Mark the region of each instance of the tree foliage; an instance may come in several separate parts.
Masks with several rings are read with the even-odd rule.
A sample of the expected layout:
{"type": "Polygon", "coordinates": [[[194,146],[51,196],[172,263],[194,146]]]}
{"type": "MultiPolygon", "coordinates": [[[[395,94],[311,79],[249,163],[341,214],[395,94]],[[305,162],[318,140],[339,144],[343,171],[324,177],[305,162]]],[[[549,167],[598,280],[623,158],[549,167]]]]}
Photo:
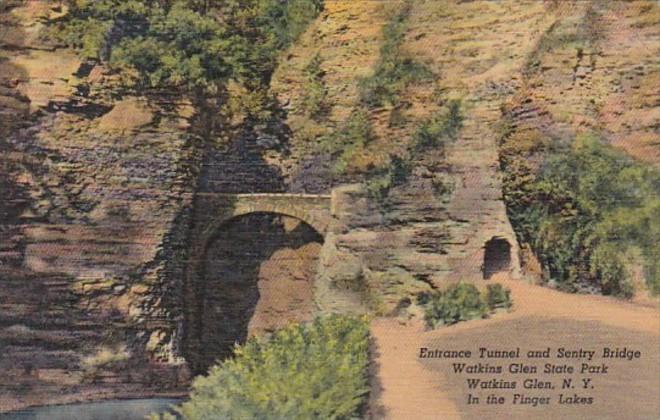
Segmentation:
{"type": "Polygon", "coordinates": [[[638,163],[608,146],[594,135],[584,135],[577,138],[569,147],[547,152],[545,162],[537,172],[530,165],[524,155],[538,146],[539,140],[529,142],[529,147],[520,144],[516,154],[507,149],[502,161],[505,171],[505,196],[513,224],[523,241],[532,245],[548,276],[568,290],[590,285],[599,288],[603,293],[628,297],[632,295],[631,273],[635,265],[643,265],[645,278],[650,288],[656,292],[660,291],[659,265],[660,247],[657,240],[660,230],[660,173],[652,168],[638,163]]]}
{"type": "Polygon", "coordinates": [[[207,16],[202,16],[178,2],[168,11],[158,8],[153,9],[144,35],[125,37],[113,48],[109,62],[112,67],[128,71],[135,70],[138,84],[142,88],[155,88],[168,87],[193,92],[215,94],[219,88],[229,77],[237,74],[242,64],[249,60],[247,48],[238,39],[225,37],[225,31],[216,20],[207,16]],[[233,48],[233,54],[228,53],[233,48]]]}
{"type": "Polygon", "coordinates": [[[448,143],[457,139],[458,133],[462,127],[464,118],[461,112],[461,100],[450,100],[446,112],[433,117],[421,125],[413,135],[413,153],[419,153],[432,148],[443,148],[448,143]]]}
{"type": "Polygon", "coordinates": [[[324,318],[318,318],[310,325],[292,325],[274,333],[270,339],[262,338],[251,338],[245,345],[236,347],[234,358],[228,359],[213,367],[208,375],[195,379],[190,400],[176,410],[186,419],[196,420],[237,419],[356,419],[368,393],[368,324],[365,319],[335,315],[324,318]]]}
{"type": "Polygon", "coordinates": [[[86,58],[108,61],[113,68],[134,71],[138,89],[155,88],[179,89],[195,94],[216,94],[229,79],[254,86],[267,82],[274,67],[277,52],[292,42],[323,7],[322,0],[205,0],[71,0],[69,14],[58,23],[59,35],[62,40],[79,49],[86,58]]]}

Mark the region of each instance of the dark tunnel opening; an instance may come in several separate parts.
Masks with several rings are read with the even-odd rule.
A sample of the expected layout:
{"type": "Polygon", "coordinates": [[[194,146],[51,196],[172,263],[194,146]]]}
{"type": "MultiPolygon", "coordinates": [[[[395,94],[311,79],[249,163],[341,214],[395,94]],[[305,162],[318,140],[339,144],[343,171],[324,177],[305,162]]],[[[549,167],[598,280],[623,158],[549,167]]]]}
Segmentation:
{"type": "Polygon", "coordinates": [[[296,218],[274,213],[252,213],[234,218],[223,225],[209,242],[195,287],[195,301],[186,303],[195,305],[195,316],[187,321],[190,339],[197,340],[196,354],[185,355],[195,373],[204,373],[217,361],[230,357],[235,343],[243,343],[251,336],[270,332],[291,322],[309,321],[313,315],[313,282],[323,237],[309,225],[296,218]]]}
{"type": "Polygon", "coordinates": [[[495,237],[485,243],[484,261],[482,268],[484,279],[489,279],[496,273],[509,271],[511,264],[511,244],[505,239],[495,237]]]}

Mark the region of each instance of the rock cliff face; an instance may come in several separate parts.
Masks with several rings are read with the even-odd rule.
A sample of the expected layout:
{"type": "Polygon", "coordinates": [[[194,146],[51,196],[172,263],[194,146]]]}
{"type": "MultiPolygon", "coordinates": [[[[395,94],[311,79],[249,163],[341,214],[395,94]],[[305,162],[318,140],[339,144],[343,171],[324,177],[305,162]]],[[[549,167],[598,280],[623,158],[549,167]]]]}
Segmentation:
{"type": "MultiPolygon", "coordinates": [[[[412,2],[403,49],[434,72],[436,80],[411,86],[402,93],[402,109],[384,107],[369,110],[369,118],[377,137],[366,149],[376,164],[382,155],[401,153],[415,127],[443,106],[443,99],[461,98],[464,121],[457,140],[443,153],[432,153],[413,162],[413,173],[406,185],[392,190],[386,207],[374,202],[359,186],[336,188],[337,224],[322,252],[321,276],[327,284],[337,284],[373,297],[372,307],[389,314],[420,291],[443,287],[449,281],[465,280],[478,281],[504,267],[515,277],[521,274],[521,253],[503,201],[498,149],[504,130],[545,130],[554,139],[588,130],[603,131],[612,144],[647,162],[656,163],[657,107],[653,103],[656,93],[650,88],[658,72],[652,28],[659,14],[654,2],[531,2],[412,2]],[[450,194],[433,194],[432,181],[439,173],[452,190],[450,194]],[[400,111],[404,124],[391,124],[393,112],[400,111]],[[628,117],[634,113],[640,116],[633,121],[628,117]]],[[[347,115],[362,107],[355,89],[378,60],[377,37],[361,17],[368,14],[383,23],[406,3],[389,1],[387,5],[366,2],[354,7],[345,2],[332,2],[321,18],[288,53],[272,84],[290,106],[288,122],[293,132],[294,164],[282,165],[293,187],[304,166],[295,168],[311,154],[317,163],[321,157],[314,151],[324,134],[338,130],[347,115]],[[326,119],[309,118],[300,104],[300,85],[304,85],[304,69],[310,57],[320,53],[328,94],[329,110],[326,119]],[[361,34],[363,48],[355,48],[351,42],[361,34]]],[[[524,270],[527,275],[536,270],[533,256],[524,251],[524,270]]],[[[329,308],[347,303],[322,293],[329,308]]]]}
{"type": "Polygon", "coordinates": [[[557,137],[571,133],[598,131],[614,145],[639,160],[657,165],[659,161],[657,142],[658,116],[658,91],[651,86],[656,86],[660,72],[658,60],[657,24],[660,20],[660,10],[655,2],[579,2],[572,8],[562,7],[556,10],[556,18],[539,39],[524,72],[525,81],[509,106],[513,123],[521,128],[535,126],[557,137]]]}
{"type": "MultiPolygon", "coordinates": [[[[359,186],[336,188],[337,223],[322,252],[321,276],[325,283],[354,290],[366,296],[370,306],[380,312],[389,313],[413,301],[415,294],[460,280],[481,281],[489,268],[484,266],[487,244],[494,240],[508,244],[508,261],[500,267],[516,276],[519,272],[517,241],[508,220],[501,193],[497,145],[501,115],[500,106],[513,96],[522,81],[521,73],[540,36],[553,21],[554,15],[541,2],[517,3],[493,3],[413,2],[403,48],[437,75],[434,81],[408,88],[404,93],[403,124],[391,125],[393,109],[377,108],[369,113],[377,136],[368,152],[376,156],[401,153],[417,126],[444,106],[442,99],[461,98],[464,122],[457,139],[445,152],[438,150],[414,159],[412,175],[406,184],[391,190],[386,207],[377,203],[359,186]],[[452,192],[437,193],[438,179],[452,192]]],[[[287,55],[272,84],[291,105],[288,121],[294,133],[292,149],[299,153],[294,161],[303,162],[305,154],[311,154],[322,133],[339,129],[343,117],[360,106],[355,90],[361,77],[369,76],[369,71],[359,66],[376,63],[378,56],[377,37],[362,19],[363,13],[385,21],[405,4],[388,2],[387,7],[369,1],[352,8],[345,2],[332,2],[322,17],[287,55]],[[317,52],[321,55],[328,85],[329,117],[321,121],[312,120],[296,105],[295,92],[307,59],[317,52]],[[364,34],[364,48],[356,49],[350,42],[358,34],[364,34]],[[357,66],[352,74],[344,76],[349,64],[357,66]],[[360,59],[345,60],[359,51],[360,59]]],[[[321,305],[343,307],[347,302],[321,294],[321,305]]],[[[288,171],[294,184],[298,171],[288,171]]]]}
{"type": "Polygon", "coordinates": [[[1,100],[2,116],[0,165],[2,172],[0,239],[0,345],[3,354],[0,370],[11,378],[0,390],[0,406],[4,409],[23,404],[48,403],[52,397],[61,400],[82,386],[95,395],[158,388],[157,375],[144,372],[161,368],[148,365],[145,349],[160,319],[167,317],[158,308],[159,291],[154,289],[165,275],[167,261],[181,237],[174,225],[184,219],[195,188],[198,153],[177,118],[154,118],[159,107],[134,98],[114,101],[93,93],[103,91],[104,70],[80,64],[74,53],[43,42],[37,36],[43,17],[57,13],[47,2],[32,1],[3,12],[1,100]]]}

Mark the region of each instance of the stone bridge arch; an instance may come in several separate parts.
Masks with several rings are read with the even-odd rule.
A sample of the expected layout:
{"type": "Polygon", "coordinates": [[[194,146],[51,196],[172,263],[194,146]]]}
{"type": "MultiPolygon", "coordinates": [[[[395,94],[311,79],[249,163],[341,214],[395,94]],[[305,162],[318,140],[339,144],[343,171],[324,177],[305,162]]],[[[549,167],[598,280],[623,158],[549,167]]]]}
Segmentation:
{"type": "Polygon", "coordinates": [[[330,211],[331,195],[291,194],[278,194],[258,193],[256,194],[201,194],[197,203],[198,215],[195,222],[201,222],[198,239],[204,247],[218,229],[224,224],[235,218],[253,213],[269,213],[292,217],[301,220],[314,228],[322,237],[327,233],[331,217],[330,211]]]}

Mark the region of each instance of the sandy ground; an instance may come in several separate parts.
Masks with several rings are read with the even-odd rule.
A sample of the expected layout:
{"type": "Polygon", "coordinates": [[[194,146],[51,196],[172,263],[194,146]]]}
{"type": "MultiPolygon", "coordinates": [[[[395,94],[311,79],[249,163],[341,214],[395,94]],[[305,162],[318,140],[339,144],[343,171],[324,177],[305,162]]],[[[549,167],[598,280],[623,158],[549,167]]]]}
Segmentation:
{"type": "Polygon", "coordinates": [[[404,325],[396,319],[378,319],[373,322],[374,391],[370,403],[372,418],[405,419],[533,419],[660,419],[660,313],[658,305],[630,303],[600,296],[571,295],[522,282],[499,278],[495,280],[512,289],[514,308],[513,312],[497,314],[489,319],[472,321],[428,332],[419,321],[404,325]],[[479,347],[503,349],[542,350],[551,347],[552,357],[547,360],[516,359],[482,360],[476,354],[466,362],[503,366],[505,374],[454,374],[452,365],[458,360],[417,358],[420,347],[454,350],[469,349],[477,353],[479,347]],[[489,378],[519,382],[515,390],[477,390],[472,393],[483,398],[479,405],[467,405],[467,378],[489,378]],[[556,351],[560,348],[596,350],[591,365],[608,365],[607,373],[593,374],[580,374],[581,365],[588,360],[556,359],[556,351]],[[602,347],[625,347],[641,351],[641,358],[632,360],[602,359],[602,347]],[[514,393],[536,396],[550,396],[550,404],[533,406],[510,403],[514,393]],[[544,374],[545,362],[573,365],[576,369],[574,374],[544,374]],[[559,393],[567,395],[591,396],[594,403],[577,405],[558,404],[559,393]],[[512,374],[507,370],[513,361],[539,366],[536,374],[512,374]],[[523,379],[535,379],[552,382],[554,390],[522,389],[523,379]],[[491,392],[504,396],[508,402],[502,405],[485,405],[484,400],[491,392]],[[575,388],[561,391],[563,378],[574,378],[575,388]],[[583,389],[580,380],[591,377],[593,388],[583,389]]]}

